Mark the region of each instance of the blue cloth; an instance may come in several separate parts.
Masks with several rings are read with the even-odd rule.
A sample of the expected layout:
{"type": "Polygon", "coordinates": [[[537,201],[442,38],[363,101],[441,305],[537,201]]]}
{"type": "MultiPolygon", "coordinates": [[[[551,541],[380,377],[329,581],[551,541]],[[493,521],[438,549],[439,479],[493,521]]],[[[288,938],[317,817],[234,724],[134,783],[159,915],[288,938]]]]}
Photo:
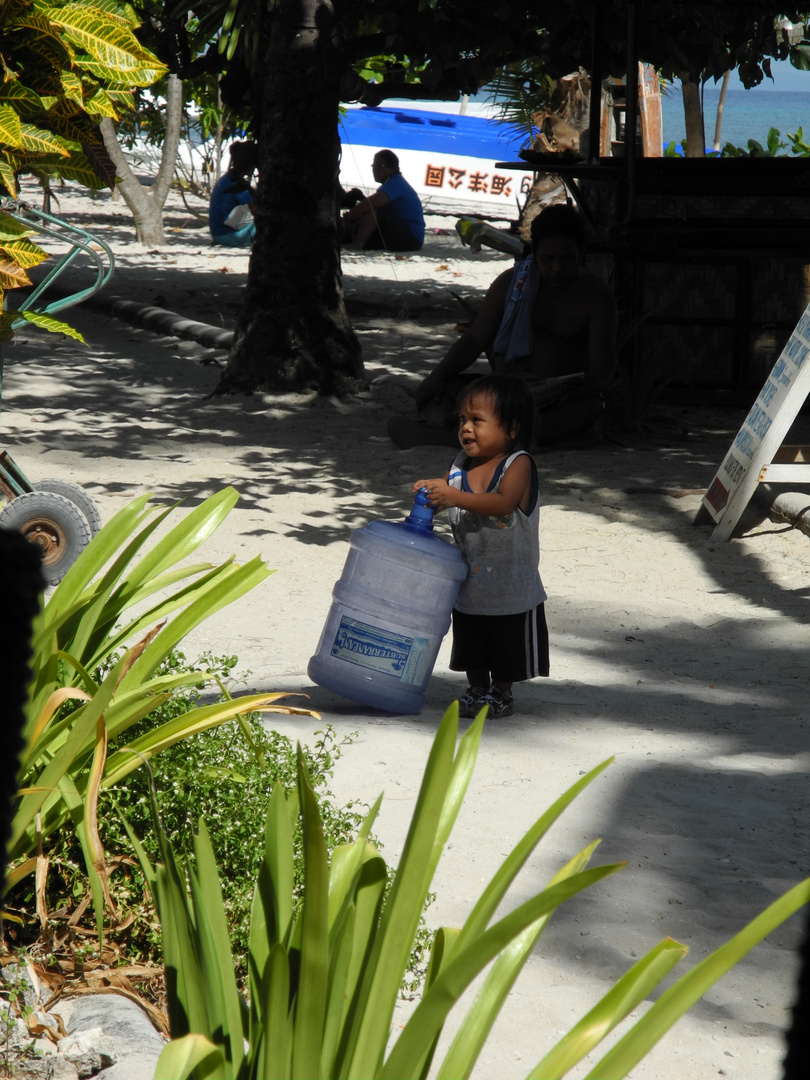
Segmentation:
{"type": "Polygon", "coordinates": [[[539,273],[534,259],[531,255],[515,265],[502,319],[493,343],[493,354],[507,365],[517,358],[531,355],[533,347],[532,314],[539,281],[539,273]]]}
{"type": "Polygon", "coordinates": [[[390,203],[386,206],[387,216],[391,216],[404,225],[420,246],[424,243],[425,229],[425,224],[422,204],[416,192],[400,173],[394,173],[384,182],[378,190],[388,196],[390,203]]]}
{"type": "Polygon", "coordinates": [[[250,222],[249,224],[238,230],[228,228],[226,233],[212,236],[212,244],[215,245],[243,248],[252,246],[256,235],[256,227],[254,222],[250,222]]]}
{"type": "MultiPolygon", "coordinates": [[[[244,180],[234,179],[226,174],[216,184],[211,194],[209,206],[209,228],[212,238],[219,243],[228,243],[231,235],[244,232],[244,229],[236,230],[225,224],[227,218],[238,205],[252,204],[253,197],[249,187],[244,180]],[[225,241],[221,237],[229,237],[225,241]]],[[[252,223],[244,228],[252,228],[255,236],[255,227],[252,223]]],[[[231,246],[245,246],[239,244],[231,246]]]]}

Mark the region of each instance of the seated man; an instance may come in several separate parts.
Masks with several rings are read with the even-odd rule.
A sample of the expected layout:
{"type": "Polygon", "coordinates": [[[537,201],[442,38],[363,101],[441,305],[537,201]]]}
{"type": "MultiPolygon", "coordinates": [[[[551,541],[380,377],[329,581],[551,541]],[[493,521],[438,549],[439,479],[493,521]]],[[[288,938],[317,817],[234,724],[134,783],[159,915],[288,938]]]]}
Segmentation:
{"type": "Polygon", "coordinates": [[[250,247],[255,240],[256,226],[252,219],[255,190],[249,184],[258,162],[257,146],[252,142],[233,142],[230,151],[229,168],[212,189],[209,206],[209,229],[213,244],[236,247],[250,247]]]}
{"type": "Polygon", "coordinates": [[[419,196],[399,172],[399,160],[391,150],[379,150],[375,156],[372,165],[374,180],[381,185],[376,192],[360,200],[342,215],[346,238],[343,245],[348,250],[380,249],[403,252],[420,250],[424,242],[425,226],[423,211],[419,196]]]}
{"type": "Polygon", "coordinates": [[[568,206],[556,205],[547,208],[531,223],[532,254],[494,280],[473,323],[418,388],[415,395],[421,423],[397,416],[389,423],[389,434],[400,447],[429,444],[455,445],[455,399],[466,378],[460,374],[486,351],[494,371],[516,374],[527,381],[536,404],[535,444],[553,445],[600,434],[604,406],[603,395],[614,379],[617,308],[609,289],[600,278],[580,266],[585,243],[585,230],[578,213],[568,206]]]}

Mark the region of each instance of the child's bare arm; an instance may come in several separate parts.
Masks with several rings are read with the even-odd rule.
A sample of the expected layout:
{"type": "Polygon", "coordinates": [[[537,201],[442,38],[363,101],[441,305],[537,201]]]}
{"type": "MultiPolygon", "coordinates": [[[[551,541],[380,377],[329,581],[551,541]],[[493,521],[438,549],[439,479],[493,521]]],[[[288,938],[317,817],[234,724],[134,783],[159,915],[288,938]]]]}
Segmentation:
{"type": "Polygon", "coordinates": [[[447,482],[447,475],[442,479],[425,479],[415,482],[414,492],[423,486],[427,489],[428,503],[438,511],[453,506],[486,516],[504,516],[513,511],[522,501],[531,482],[530,458],[523,455],[515,459],[503,476],[498,491],[481,493],[465,492],[450,486],[447,482]]]}

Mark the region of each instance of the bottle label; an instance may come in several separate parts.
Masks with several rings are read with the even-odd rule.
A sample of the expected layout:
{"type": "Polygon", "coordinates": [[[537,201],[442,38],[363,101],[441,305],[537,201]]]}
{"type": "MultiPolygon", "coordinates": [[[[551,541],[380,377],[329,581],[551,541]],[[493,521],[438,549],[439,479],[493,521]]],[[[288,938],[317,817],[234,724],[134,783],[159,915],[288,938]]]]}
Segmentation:
{"type": "Polygon", "coordinates": [[[331,651],[332,656],[350,663],[396,678],[405,683],[420,684],[426,675],[429,641],[427,637],[413,637],[389,631],[343,616],[340,622],[331,651]]]}

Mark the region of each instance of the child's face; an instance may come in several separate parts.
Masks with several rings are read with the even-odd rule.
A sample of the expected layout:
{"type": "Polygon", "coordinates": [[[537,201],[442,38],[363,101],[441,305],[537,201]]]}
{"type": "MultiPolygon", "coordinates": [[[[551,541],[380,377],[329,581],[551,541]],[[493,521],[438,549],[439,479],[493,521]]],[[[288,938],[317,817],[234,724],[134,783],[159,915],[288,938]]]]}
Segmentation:
{"type": "Polygon", "coordinates": [[[488,394],[478,393],[463,402],[459,414],[459,441],[469,457],[486,459],[507,454],[516,435],[516,431],[509,432],[503,427],[496,411],[494,401],[488,394]]]}

